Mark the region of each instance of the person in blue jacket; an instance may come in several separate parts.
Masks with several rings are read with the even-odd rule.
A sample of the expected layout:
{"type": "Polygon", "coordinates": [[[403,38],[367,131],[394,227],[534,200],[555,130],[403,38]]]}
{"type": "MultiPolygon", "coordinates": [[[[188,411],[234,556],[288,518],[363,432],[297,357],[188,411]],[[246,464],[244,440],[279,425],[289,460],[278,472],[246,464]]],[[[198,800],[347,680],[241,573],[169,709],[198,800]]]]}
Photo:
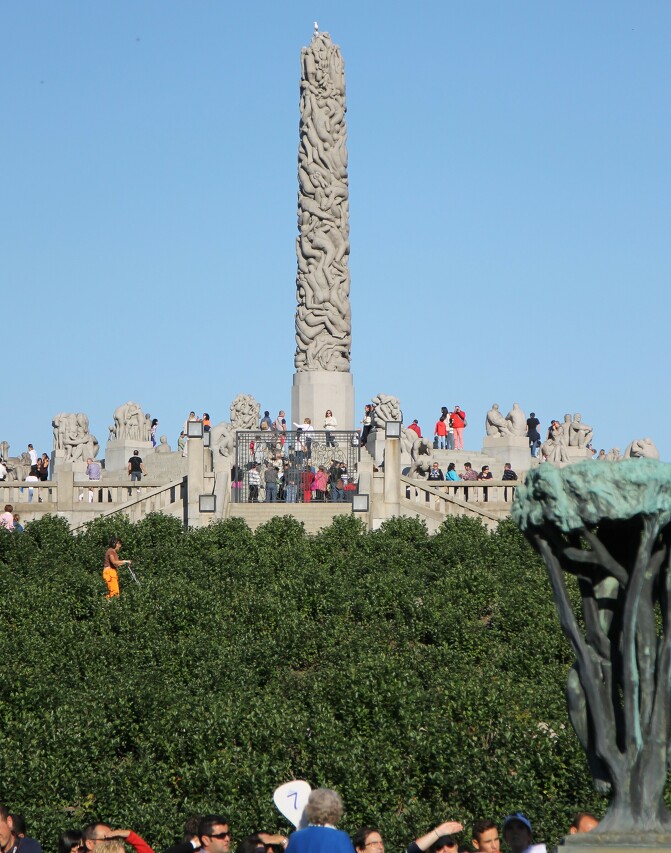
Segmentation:
{"type": "Polygon", "coordinates": [[[291,835],[286,849],[287,853],[355,853],[348,834],[335,828],[343,814],[344,808],[342,800],[337,792],[326,788],[320,788],[311,791],[301,819],[301,828],[291,835]]]}

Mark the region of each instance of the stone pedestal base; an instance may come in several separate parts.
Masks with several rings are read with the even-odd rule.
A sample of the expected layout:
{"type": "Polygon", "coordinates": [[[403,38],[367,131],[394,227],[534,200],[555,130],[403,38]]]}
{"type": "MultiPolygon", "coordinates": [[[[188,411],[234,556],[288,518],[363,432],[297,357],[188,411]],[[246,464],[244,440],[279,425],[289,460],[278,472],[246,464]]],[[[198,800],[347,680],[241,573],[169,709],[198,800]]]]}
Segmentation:
{"type": "Polygon", "coordinates": [[[635,851],[657,851],[657,853],[671,853],[671,838],[666,834],[646,833],[642,832],[636,835],[628,834],[598,833],[598,827],[591,832],[565,836],[561,844],[553,848],[553,853],[635,853],[635,851]]]}
{"type": "Polygon", "coordinates": [[[497,459],[500,463],[510,462],[513,470],[517,473],[528,470],[535,461],[530,454],[529,442],[527,436],[515,436],[511,435],[502,437],[492,436],[486,436],[483,441],[482,452],[497,459]]]}
{"type": "Polygon", "coordinates": [[[79,484],[84,482],[88,482],[88,478],[86,474],[87,463],[85,461],[69,462],[65,462],[61,461],[57,469],[59,471],[63,471],[72,472],[75,484],[79,484]]]}
{"type": "MultiPolygon", "coordinates": [[[[384,460],[385,436],[385,432],[384,427],[380,429],[373,429],[369,434],[366,447],[376,464],[381,465],[384,460]]],[[[409,460],[407,464],[410,464],[409,460]]]]}
{"type": "Polygon", "coordinates": [[[571,463],[585,460],[586,459],[592,459],[593,454],[591,450],[587,448],[580,448],[573,446],[569,446],[567,449],[569,459],[571,463]]]}
{"type": "Polygon", "coordinates": [[[86,461],[69,462],[65,462],[64,455],[55,455],[57,456],[52,455],[52,468],[51,466],[52,479],[55,479],[56,472],[61,471],[67,471],[74,472],[75,475],[85,473],[87,465],[86,461]]]}
{"type": "MultiPolygon", "coordinates": [[[[302,424],[306,417],[310,418],[313,426],[317,430],[322,430],[326,410],[331,409],[338,425],[338,429],[354,430],[354,397],[353,378],[351,373],[332,371],[305,371],[295,373],[293,377],[291,418],[292,423],[302,424]]],[[[295,429],[292,425],[287,424],[288,429],[295,429]]]]}
{"type": "Polygon", "coordinates": [[[107,444],[105,452],[105,471],[108,475],[111,472],[121,472],[126,473],[129,459],[137,449],[141,458],[154,452],[151,442],[137,441],[130,439],[111,440],[107,444]]]}
{"type": "Polygon", "coordinates": [[[49,479],[53,480],[55,479],[56,471],[63,466],[65,455],[65,451],[61,450],[52,450],[50,460],[49,479]]]}

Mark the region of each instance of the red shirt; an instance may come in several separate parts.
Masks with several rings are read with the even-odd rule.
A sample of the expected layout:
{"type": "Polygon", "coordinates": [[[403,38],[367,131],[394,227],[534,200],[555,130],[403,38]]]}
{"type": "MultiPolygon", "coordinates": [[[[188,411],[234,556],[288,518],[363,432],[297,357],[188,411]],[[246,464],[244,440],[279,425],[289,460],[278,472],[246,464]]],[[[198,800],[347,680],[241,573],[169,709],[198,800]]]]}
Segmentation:
{"type": "Polygon", "coordinates": [[[421,437],[421,430],[418,424],[413,423],[409,425],[408,429],[413,430],[417,435],[417,436],[421,437]]]}
{"type": "Polygon", "coordinates": [[[435,435],[443,437],[447,435],[447,420],[439,420],[436,424],[434,434],[435,435]]]}
{"type": "Polygon", "coordinates": [[[452,420],[454,429],[464,428],[465,425],[464,422],[466,418],[466,414],[463,410],[459,410],[451,413],[452,420]]]}

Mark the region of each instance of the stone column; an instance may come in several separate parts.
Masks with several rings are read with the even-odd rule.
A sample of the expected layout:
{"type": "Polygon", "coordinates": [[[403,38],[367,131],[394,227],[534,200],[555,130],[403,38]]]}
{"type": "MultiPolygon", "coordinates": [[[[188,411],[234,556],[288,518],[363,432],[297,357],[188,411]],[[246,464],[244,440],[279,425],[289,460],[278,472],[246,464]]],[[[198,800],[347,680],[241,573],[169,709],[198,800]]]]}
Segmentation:
{"type": "Polygon", "coordinates": [[[385,513],[387,518],[400,515],[400,495],[401,483],[400,479],[401,461],[401,453],[400,438],[386,438],[384,445],[384,491],[385,513]]]}
{"type": "Polygon", "coordinates": [[[72,512],[74,503],[74,472],[71,466],[63,466],[57,470],[55,479],[57,484],[57,508],[59,513],[67,513],[69,518],[72,512]]]}
{"type": "Polygon", "coordinates": [[[199,497],[204,491],[204,450],[202,438],[188,438],[187,473],[188,495],[188,526],[193,527],[201,527],[203,522],[199,508],[199,497]]]}
{"type": "Polygon", "coordinates": [[[350,363],[351,333],[349,254],[349,224],[344,65],[339,48],[333,44],[328,33],[315,32],[310,47],[302,49],[298,170],[299,190],[298,202],[296,348],[292,395],[292,421],[300,424],[308,416],[317,430],[321,428],[325,411],[330,408],[341,429],[354,429],[354,394],[350,363]]]}

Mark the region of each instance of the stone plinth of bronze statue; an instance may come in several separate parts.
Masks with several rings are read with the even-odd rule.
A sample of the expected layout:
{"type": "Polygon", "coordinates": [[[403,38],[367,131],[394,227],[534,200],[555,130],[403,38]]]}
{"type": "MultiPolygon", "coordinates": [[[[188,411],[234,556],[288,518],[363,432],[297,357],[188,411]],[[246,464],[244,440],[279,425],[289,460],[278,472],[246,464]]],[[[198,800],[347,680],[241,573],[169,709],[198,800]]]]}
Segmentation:
{"type": "Polygon", "coordinates": [[[597,791],[612,795],[605,817],[592,833],[571,836],[565,844],[573,850],[601,845],[611,850],[671,849],[671,817],[663,801],[669,758],[671,688],[671,466],[649,459],[632,459],[609,465],[584,462],[561,469],[546,463],[529,473],[524,486],[517,489],[512,517],[545,560],[562,628],[577,657],[567,679],[567,702],[571,721],[586,754],[597,791]],[[581,598],[581,615],[574,612],[565,576],[575,577],[581,598]]]}

